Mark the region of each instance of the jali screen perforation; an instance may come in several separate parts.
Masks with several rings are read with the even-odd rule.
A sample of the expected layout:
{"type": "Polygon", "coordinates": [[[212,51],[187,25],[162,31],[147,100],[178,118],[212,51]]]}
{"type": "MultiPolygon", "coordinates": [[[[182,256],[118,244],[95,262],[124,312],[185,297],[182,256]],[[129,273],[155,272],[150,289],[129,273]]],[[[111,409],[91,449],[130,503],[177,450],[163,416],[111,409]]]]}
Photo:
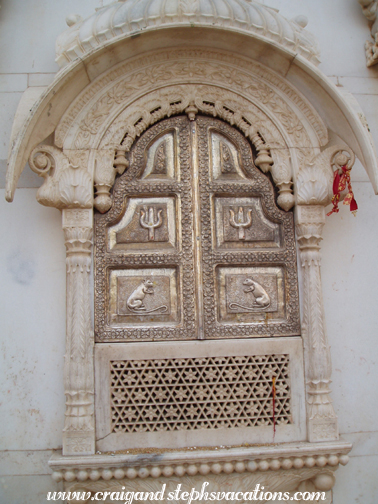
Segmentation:
{"type": "Polygon", "coordinates": [[[272,355],[215,357],[148,360],[110,360],[112,432],[148,432],[245,427],[273,425],[273,378],[275,378],[275,424],[292,424],[291,409],[291,398],[288,354],[276,354],[272,355]]]}

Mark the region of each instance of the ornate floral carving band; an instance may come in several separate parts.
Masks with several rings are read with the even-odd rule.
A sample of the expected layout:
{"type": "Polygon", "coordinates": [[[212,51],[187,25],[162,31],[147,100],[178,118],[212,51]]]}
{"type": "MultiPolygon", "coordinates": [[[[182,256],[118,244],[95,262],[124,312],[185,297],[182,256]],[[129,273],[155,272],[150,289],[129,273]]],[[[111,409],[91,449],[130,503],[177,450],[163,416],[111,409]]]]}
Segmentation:
{"type": "Polygon", "coordinates": [[[313,137],[313,145],[326,145],[328,138],[328,133],[324,123],[313,106],[285,79],[258,63],[229,53],[198,48],[194,50],[181,50],[159,51],[146,56],[132,58],[105,73],[88,86],[84,93],[72,103],[57,127],[55,135],[56,146],[71,148],[98,147],[93,142],[94,136],[107,130],[107,126],[127,107],[135,101],[156,91],[168,89],[167,84],[171,86],[169,92],[172,98],[172,86],[182,86],[191,82],[197,97],[198,87],[211,86],[220,90],[222,96],[229,91],[244,97],[250,102],[258,104],[269,114],[273,114],[276,119],[283,124],[290,135],[302,146],[310,146],[307,132],[302,123],[306,123],[313,137]]]}
{"type": "Polygon", "coordinates": [[[316,148],[326,143],[320,143],[312,124],[300,114],[290,100],[284,100],[266,85],[258,82],[249,83],[249,91],[238,89],[225,89],[220,83],[194,84],[181,83],[166,85],[158,89],[148,89],[145,94],[131,94],[122,89],[123,82],[119,82],[111,91],[98,97],[96,102],[92,103],[89,111],[84,110],[77,119],[77,126],[74,126],[64,144],[65,149],[104,148],[112,146],[122,141],[128,149],[134,140],[150,125],[164,118],[186,112],[192,120],[198,111],[224,120],[237,127],[247,135],[252,135],[256,127],[266,129],[267,140],[274,149],[298,146],[316,148]],[[114,93],[119,93],[120,97],[114,98],[114,93]],[[129,135],[125,140],[124,134],[129,135]],[[124,100],[120,101],[124,94],[124,100]]]}
{"type": "MultiPolygon", "coordinates": [[[[251,110],[251,103],[244,99],[242,103],[229,93],[222,93],[210,87],[198,87],[192,97],[188,92],[195,90],[186,85],[184,90],[176,85],[166,93],[160,93],[149,96],[148,103],[138,102],[139,117],[131,116],[128,109],[128,120],[118,120],[116,130],[121,131],[119,127],[123,126],[124,135],[120,143],[121,150],[125,152],[129,151],[133,143],[148,127],[162,119],[185,112],[190,120],[194,120],[196,115],[200,112],[210,116],[217,117],[237,127],[254,143],[258,150],[265,142],[262,137],[266,128],[275,148],[279,142],[280,147],[284,147],[282,136],[272,130],[267,116],[262,114],[257,115],[255,107],[251,110]],[[172,98],[172,91],[174,95],[174,102],[172,98]],[[257,122],[262,127],[256,126],[257,122]]],[[[112,145],[112,144],[101,142],[103,149],[112,145]]],[[[109,131],[105,138],[115,138],[109,131]]],[[[131,113],[135,110],[136,106],[132,106],[131,113]]],[[[270,158],[268,164],[274,163],[270,158]]],[[[266,167],[263,171],[267,171],[270,167],[266,167]]]]}

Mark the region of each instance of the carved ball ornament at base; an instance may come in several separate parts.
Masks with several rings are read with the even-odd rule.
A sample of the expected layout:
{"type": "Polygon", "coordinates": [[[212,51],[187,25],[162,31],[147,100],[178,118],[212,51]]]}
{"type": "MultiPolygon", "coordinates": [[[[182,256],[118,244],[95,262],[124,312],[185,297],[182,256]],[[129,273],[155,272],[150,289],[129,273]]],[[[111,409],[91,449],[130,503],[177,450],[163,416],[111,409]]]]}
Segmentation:
{"type": "MultiPolygon", "coordinates": [[[[99,459],[97,469],[86,468],[83,460],[81,469],[71,469],[53,470],[52,477],[56,482],[64,481],[68,482],[79,481],[96,481],[100,479],[108,481],[112,479],[130,479],[128,480],[151,478],[157,479],[161,476],[168,478],[174,476],[182,477],[199,475],[204,476],[211,474],[245,474],[271,471],[278,474],[283,471],[306,469],[316,469],[318,472],[314,478],[314,484],[319,490],[328,491],[334,486],[335,479],[332,472],[339,464],[346,465],[349,460],[348,455],[333,454],[316,456],[293,456],[268,459],[251,459],[231,460],[226,453],[222,457],[229,460],[203,463],[189,463],[161,464],[155,463],[151,465],[129,467],[126,465],[122,466],[116,458],[120,456],[115,453],[113,468],[110,460],[105,467],[99,459]]],[[[209,458],[209,452],[205,457],[209,458]]]]}

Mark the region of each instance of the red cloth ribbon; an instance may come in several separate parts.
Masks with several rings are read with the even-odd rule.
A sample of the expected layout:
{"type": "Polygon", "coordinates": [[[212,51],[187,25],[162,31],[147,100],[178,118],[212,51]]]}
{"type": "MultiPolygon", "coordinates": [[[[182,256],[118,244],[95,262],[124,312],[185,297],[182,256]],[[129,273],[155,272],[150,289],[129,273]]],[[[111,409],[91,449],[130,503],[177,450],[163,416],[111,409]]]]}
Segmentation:
{"type": "Polygon", "coordinates": [[[337,169],[334,173],[333,190],[333,194],[332,201],[333,207],[331,211],[326,215],[329,216],[333,213],[338,213],[339,209],[338,207],[340,199],[340,193],[346,189],[347,186],[348,192],[343,202],[344,205],[350,205],[350,210],[355,216],[358,209],[357,203],[355,199],[351,184],[350,173],[351,169],[347,165],[341,166],[341,175],[337,169]]]}

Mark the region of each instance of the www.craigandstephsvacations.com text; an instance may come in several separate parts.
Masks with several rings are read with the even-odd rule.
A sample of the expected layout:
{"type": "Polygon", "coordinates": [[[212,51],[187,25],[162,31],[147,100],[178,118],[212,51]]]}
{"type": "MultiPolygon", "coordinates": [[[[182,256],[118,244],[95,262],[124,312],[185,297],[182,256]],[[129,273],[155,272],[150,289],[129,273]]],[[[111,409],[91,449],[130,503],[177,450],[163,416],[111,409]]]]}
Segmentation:
{"type": "Polygon", "coordinates": [[[73,492],[49,492],[47,495],[47,501],[70,501],[72,500],[88,502],[111,501],[127,504],[150,501],[148,502],[163,501],[181,502],[184,504],[190,504],[195,501],[200,502],[220,502],[271,501],[275,502],[296,501],[309,501],[318,502],[326,500],[325,492],[275,492],[265,491],[264,486],[257,484],[253,490],[249,491],[211,491],[207,488],[210,482],[204,482],[200,491],[193,488],[189,491],[182,491],[182,484],[178,484],[175,490],[166,492],[166,484],[163,485],[160,491],[155,492],[131,491],[124,491],[126,487],[122,487],[120,491],[100,491],[95,493],[79,491],[73,492]]]}

